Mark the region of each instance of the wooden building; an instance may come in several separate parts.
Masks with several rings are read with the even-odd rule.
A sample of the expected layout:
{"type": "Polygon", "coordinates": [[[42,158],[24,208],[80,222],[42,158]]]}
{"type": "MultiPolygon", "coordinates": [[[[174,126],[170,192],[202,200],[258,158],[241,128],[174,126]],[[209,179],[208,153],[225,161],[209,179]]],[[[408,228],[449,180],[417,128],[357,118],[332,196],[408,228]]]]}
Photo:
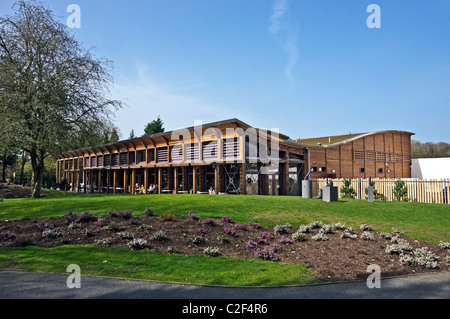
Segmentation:
{"type": "Polygon", "coordinates": [[[411,137],[414,133],[402,131],[383,131],[379,132],[365,133],[305,139],[300,139],[295,142],[306,145],[310,148],[309,156],[311,171],[311,179],[320,178],[395,178],[411,178],[411,137]]]}
{"type": "Polygon", "coordinates": [[[299,181],[304,177],[305,171],[306,148],[296,143],[288,142],[288,137],[280,133],[254,128],[236,118],[173,131],[122,141],[112,144],[93,147],[66,152],[57,156],[57,183],[65,180],[73,191],[133,194],[136,183],[147,191],[150,185],[157,185],[157,193],[208,193],[211,187],[216,194],[224,193],[231,194],[296,195],[300,195],[299,181]]]}
{"type": "Polygon", "coordinates": [[[70,189],[77,192],[93,192],[130,194],[135,192],[135,184],[148,191],[150,185],[157,185],[156,193],[208,193],[211,188],[218,194],[301,195],[301,180],[328,177],[366,178],[371,177],[386,178],[411,177],[411,137],[413,133],[397,131],[388,131],[292,141],[287,136],[277,132],[255,128],[237,119],[221,121],[153,135],[122,141],[115,143],[66,152],[57,156],[57,182],[66,181],[70,189]]]}

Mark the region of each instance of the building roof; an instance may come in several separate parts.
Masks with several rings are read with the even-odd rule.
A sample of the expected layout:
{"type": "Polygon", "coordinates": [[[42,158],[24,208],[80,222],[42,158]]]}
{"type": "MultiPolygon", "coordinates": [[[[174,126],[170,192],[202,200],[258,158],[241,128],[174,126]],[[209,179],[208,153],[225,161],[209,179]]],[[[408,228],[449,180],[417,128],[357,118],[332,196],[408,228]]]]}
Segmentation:
{"type": "Polygon", "coordinates": [[[356,139],[362,138],[367,136],[382,133],[404,133],[412,135],[415,135],[415,133],[405,131],[391,130],[384,131],[380,131],[365,133],[360,133],[341,135],[321,137],[304,139],[299,139],[291,141],[298,144],[316,147],[328,147],[350,142],[356,139]]]}

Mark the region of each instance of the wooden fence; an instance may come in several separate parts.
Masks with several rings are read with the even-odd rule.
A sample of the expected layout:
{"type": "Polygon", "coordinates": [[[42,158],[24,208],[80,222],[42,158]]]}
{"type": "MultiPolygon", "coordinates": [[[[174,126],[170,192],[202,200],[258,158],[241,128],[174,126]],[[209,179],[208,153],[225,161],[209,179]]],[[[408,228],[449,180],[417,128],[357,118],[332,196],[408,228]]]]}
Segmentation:
{"type": "MultiPolygon", "coordinates": [[[[407,194],[408,200],[412,202],[427,203],[449,204],[450,183],[450,179],[401,179],[404,181],[407,188],[407,194]]],[[[391,201],[395,200],[393,193],[395,182],[399,179],[371,179],[374,184],[374,188],[380,195],[380,200],[391,201]]],[[[351,179],[351,187],[356,191],[355,198],[360,199],[366,199],[367,197],[366,190],[369,185],[369,179],[351,179]]],[[[315,179],[317,180],[312,180],[313,196],[318,196],[319,190],[326,185],[327,179],[315,179]]],[[[343,185],[343,179],[328,179],[328,181],[332,181],[334,186],[338,187],[339,197],[343,197],[340,191],[343,185]]]]}

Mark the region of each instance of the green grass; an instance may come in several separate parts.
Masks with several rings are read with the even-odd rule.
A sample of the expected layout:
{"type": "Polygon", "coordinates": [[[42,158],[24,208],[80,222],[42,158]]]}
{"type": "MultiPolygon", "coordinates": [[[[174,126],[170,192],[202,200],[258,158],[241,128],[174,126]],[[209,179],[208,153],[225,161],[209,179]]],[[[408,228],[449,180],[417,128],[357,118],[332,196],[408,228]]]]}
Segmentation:
{"type": "MultiPolygon", "coordinates": [[[[340,221],[355,228],[364,223],[372,225],[377,231],[390,231],[394,227],[405,232],[405,236],[415,239],[422,239],[437,244],[441,241],[450,242],[450,205],[392,202],[382,202],[368,203],[367,201],[347,199],[336,202],[328,203],[318,199],[304,199],[299,197],[243,196],[174,195],[77,195],[69,194],[65,196],[60,192],[51,192],[49,197],[37,199],[7,199],[0,203],[0,219],[43,218],[60,217],[70,211],[82,212],[87,211],[97,216],[107,215],[108,210],[132,210],[135,215],[142,215],[145,208],[150,208],[158,215],[170,212],[179,216],[185,216],[190,211],[201,217],[221,218],[225,214],[240,222],[256,221],[267,227],[288,222],[294,227],[317,220],[329,223],[340,221]]],[[[65,246],[51,249],[31,247],[0,250],[0,268],[48,271],[64,273],[67,266],[72,263],[79,264],[84,275],[93,275],[221,285],[262,286],[300,284],[312,282],[313,273],[302,265],[279,263],[223,257],[213,258],[202,256],[169,255],[144,251],[132,251],[125,249],[107,249],[85,246],[65,246]]]]}
{"type": "Polygon", "coordinates": [[[73,264],[80,265],[81,275],[101,276],[174,282],[231,286],[267,286],[307,284],[313,282],[313,272],[300,264],[295,264],[267,262],[261,260],[219,257],[171,255],[146,251],[134,251],[126,249],[112,248],[107,249],[90,246],[63,246],[49,249],[33,247],[10,249],[2,249],[0,256],[0,268],[59,273],[65,273],[68,265],[73,264]]]}

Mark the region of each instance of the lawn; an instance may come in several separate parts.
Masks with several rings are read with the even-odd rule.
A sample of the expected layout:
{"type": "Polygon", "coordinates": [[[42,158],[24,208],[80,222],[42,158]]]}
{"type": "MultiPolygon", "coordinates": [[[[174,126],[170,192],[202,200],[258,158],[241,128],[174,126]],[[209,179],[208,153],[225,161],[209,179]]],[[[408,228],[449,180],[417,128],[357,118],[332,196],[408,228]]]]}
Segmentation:
{"type": "MultiPolygon", "coordinates": [[[[403,231],[408,238],[425,240],[438,245],[440,241],[450,242],[450,206],[446,205],[396,202],[380,202],[370,203],[360,200],[345,199],[338,202],[327,203],[317,199],[304,199],[300,197],[184,195],[78,195],[69,194],[65,196],[58,192],[52,192],[49,197],[37,199],[10,199],[0,202],[0,220],[45,218],[60,217],[70,211],[82,212],[87,211],[97,216],[106,216],[109,210],[131,210],[135,216],[143,215],[146,208],[151,208],[157,216],[169,212],[178,216],[186,217],[188,212],[192,212],[202,218],[208,217],[219,218],[225,215],[232,217],[237,222],[246,223],[250,221],[257,222],[265,226],[272,226],[283,223],[290,223],[293,228],[318,220],[328,223],[341,221],[347,225],[357,228],[363,223],[369,224],[379,231],[390,232],[393,227],[403,231]]],[[[93,275],[204,284],[252,286],[267,286],[311,283],[315,281],[314,271],[301,264],[277,262],[277,263],[251,259],[224,257],[214,258],[197,255],[175,255],[146,251],[135,251],[118,248],[103,248],[92,246],[72,246],[68,245],[50,248],[26,247],[0,250],[0,268],[46,271],[64,273],[69,262],[80,265],[83,275],[93,275]]]]}

